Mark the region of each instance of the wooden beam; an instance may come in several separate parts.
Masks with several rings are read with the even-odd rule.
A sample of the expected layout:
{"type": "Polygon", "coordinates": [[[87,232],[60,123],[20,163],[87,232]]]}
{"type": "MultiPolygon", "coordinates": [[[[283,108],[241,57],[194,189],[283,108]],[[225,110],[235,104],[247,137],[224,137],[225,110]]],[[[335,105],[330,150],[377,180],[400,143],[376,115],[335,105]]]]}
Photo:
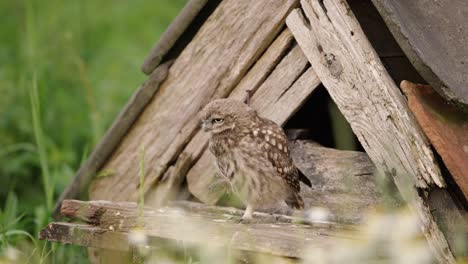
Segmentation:
{"type": "Polygon", "coordinates": [[[301,194],[304,200],[306,208],[315,207],[322,207],[327,209],[330,213],[329,217],[331,221],[357,224],[363,221],[369,208],[376,207],[383,204],[382,194],[379,187],[376,183],[375,167],[367,155],[363,152],[338,150],[321,146],[313,142],[305,140],[295,140],[290,143],[291,154],[296,165],[309,179],[313,186],[310,188],[305,185],[301,184],[301,194]]]}
{"type": "Polygon", "coordinates": [[[406,200],[411,203],[421,219],[423,229],[438,260],[444,263],[455,263],[454,258],[446,239],[434,219],[425,201],[424,189],[434,185],[444,187],[445,183],[435,162],[433,154],[424,135],[415,121],[401,93],[391,79],[346,2],[338,0],[313,1],[300,1],[307,17],[298,9],[294,10],[287,19],[287,24],[333,99],[347,120],[379,172],[394,178],[396,184],[406,200]]]}
{"type": "Polygon", "coordinates": [[[83,192],[97,172],[117,147],[119,143],[159,88],[161,83],[165,80],[169,69],[172,62],[168,62],[161,65],[154,70],[147,81],[134,93],[124,108],[119,114],[84,164],[80,168],[70,184],[59,197],[53,212],[53,217],[58,218],[62,200],[77,198],[83,192]]]}
{"type": "Polygon", "coordinates": [[[164,175],[167,170],[199,129],[198,112],[207,103],[213,99],[227,96],[279,33],[290,10],[299,4],[294,0],[272,2],[264,0],[255,1],[243,0],[223,0],[194,37],[174,62],[168,75],[157,94],[136,121],[102,169],[112,172],[112,176],[96,178],[90,188],[91,199],[124,200],[131,200],[135,198],[134,194],[138,191],[138,168],[140,149],[145,145],[146,153],[145,158],[147,166],[145,186],[150,186],[164,175]]]}
{"type": "Polygon", "coordinates": [[[69,200],[63,203],[62,211],[69,217],[82,220],[97,226],[65,223],[50,223],[40,234],[40,238],[57,242],[78,244],[90,247],[100,247],[119,250],[129,250],[127,234],[137,227],[142,227],[146,235],[151,239],[161,238],[178,240],[205,246],[227,246],[234,249],[252,251],[280,256],[293,257],[303,257],[304,246],[324,249],[332,243],[340,243],[340,241],[351,241],[356,238],[349,234],[338,232],[351,229],[339,225],[329,224],[320,224],[306,225],[298,223],[292,223],[276,222],[274,216],[264,213],[265,218],[261,218],[262,213],[254,215],[259,221],[249,224],[239,224],[240,216],[227,214],[222,211],[212,211],[208,214],[204,213],[210,210],[197,210],[204,205],[199,204],[196,210],[187,210],[182,207],[161,208],[156,210],[147,208],[142,215],[138,216],[138,204],[95,201],[85,202],[69,200]]]}
{"type": "Polygon", "coordinates": [[[54,222],[47,225],[39,234],[39,239],[66,244],[71,244],[89,247],[122,251],[130,251],[130,246],[128,242],[128,234],[121,232],[111,232],[110,230],[86,224],[69,223],[61,222],[54,222]]]}

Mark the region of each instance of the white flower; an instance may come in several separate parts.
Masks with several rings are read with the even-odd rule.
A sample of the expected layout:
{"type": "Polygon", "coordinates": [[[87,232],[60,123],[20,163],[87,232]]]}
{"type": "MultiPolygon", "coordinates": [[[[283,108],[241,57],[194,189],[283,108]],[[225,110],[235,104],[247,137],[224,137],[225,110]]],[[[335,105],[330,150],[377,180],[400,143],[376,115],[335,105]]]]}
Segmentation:
{"type": "Polygon", "coordinates": [[[7,259],[12,261],[16,261],[18,260],[20,255],[20,251],[13,247],[9,246],[4,249],[4,254],[6,258],[7,259]]]}
{"type": "Polygon", "coordinates": [[[146,246],[148,243],[148,238],[146,234],[143,229],[134,229],[128,233],[128,240],[130,244],[131,245],[137,247],[146,246]]]}
{"type": "Polygon", "coordinates": [[[328,223],[331,214],[329,209],[321,207],[313,207],[308,210],[307,210],[305,215],[307,220],[313,223],[328,223]]]}

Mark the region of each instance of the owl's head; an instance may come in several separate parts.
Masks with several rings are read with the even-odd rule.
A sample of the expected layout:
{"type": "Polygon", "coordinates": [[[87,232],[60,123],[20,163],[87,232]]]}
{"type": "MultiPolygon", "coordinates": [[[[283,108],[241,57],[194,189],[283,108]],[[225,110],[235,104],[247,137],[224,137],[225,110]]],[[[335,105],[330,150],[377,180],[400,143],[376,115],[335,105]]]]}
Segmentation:
{"type": "Polygon", "coordinates": [[[235,129],[237,127],[245,125],[248,121],[252,119],[256,114],[255,110],[251,108],[244,103],[233,99],[218,99],[211,102],[204,107],[200,114],[203,129],[207,132],[214,134],[218,134],[224,132],[235,129]]]}

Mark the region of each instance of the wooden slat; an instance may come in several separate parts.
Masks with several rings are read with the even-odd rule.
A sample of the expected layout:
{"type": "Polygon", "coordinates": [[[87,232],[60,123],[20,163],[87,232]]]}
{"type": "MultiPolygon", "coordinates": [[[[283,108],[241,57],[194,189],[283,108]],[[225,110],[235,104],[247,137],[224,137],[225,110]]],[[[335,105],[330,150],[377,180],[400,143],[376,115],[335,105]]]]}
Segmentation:
{"type": "Polygon", "coordinates": [[[59,198],[53,212],[53,217],[58,217],[61,202],[66,199],[77,198],[84,190],[96,173],[101,167],[116,148],[133,123],[138,117],[153,96],[158,90],[161,83],[165,80],[170,66],[172,62],[168,62],[161,65],[154,70],[147,81],[135,92],[113,123],[87,160],[81,167],[73,179],[72,183],[66,188],[59,198]]]}
{"type": "Polygon", "coordinates": [[[190,0],[184,7],[174,20],[165,31],[152,49],[150,53],[145,60],[141,68],[144,73],[148,75],[158,66],[163,58],[169,51],[175,43],[182,35],[208,1],[209,0],[190,0]]]}
{"type": "Polygon", "coordinates": [[[374,173],[375,169],[374,165],[366,154],[362,152],[352,151],[344,151],[323,147],[310,141],[304,140],[297,140],[290,143],[291,154],[296,165],[309,179],[313,186],[310,188],[305,185],[301,184],[301,196],[303,197],[306,208],[315,207],[322,207],[327,209],[330,213],[329,218],[336,222],[344,222],[357,224],[363,221],[366,214],[370,208],[383,205],[382,195],[376,183],[377,180],[374,173]]]}
{"type": "MultiPolygon", "coordinates": [[[[272,120],[280,125],[284,124],[306,100],[309,95],[313,92],[320,82],[312,68],[310,68],[307,61],[299,47],[295,46],[284,58],[253,95],[250,104],[257,112],[261,116],[272,120]]],[[[220,190],[208,188],[216,179],[217,170],[215,165],[214,160],[209,151],[205,151],[199,160],[187,175],[188,187],[192,194],[205,203],[210,204],[216,203],[223,193],[220,190]]]]}
{"type": "Polygon", "coordinates": [[[300,1],[308,19],[299,10],[295,10],[288,16],[287,24],[333,99],[347,120],[379,172],[393,178],[402,194],[413,206],[420,216],[424,230],[430,244],[439,260],[444,263],[451,263],[455,261],[446,239],[434,220],[430,210],[425,203],[424,192],[418,192],[416,188],[427,188],[434,185],[444,187],[445,183],[434,160],[433,154],[423,134],[409,110],[403,97],[383,66],[346,2],[337,0],[320,1],[300,1]]]}
{"type": "Polygon", "coordinates": [[[284,19],[291,9],[298,4],[296,0],[274,1],[224,0],[216,9],[200,29],[194,38],[181,53],[172,66],[167,78],[151,102],[122,141],[120,145],[102,169],[112,172],[112,176],[96,179],[90,189],[90,198],[95,199],[126,200],[132,199],[138,188],[138,167],[140,150],[144,145],[147,149],[145,158],[147,166],[146,177],[149,185],[161,177],[199,129],[197,113],[208,102],[213,99],[227,96],[255,61],[270,44],[284,24],[284,19]]]}
{"type": "MultiPolygon", "coordinates": [[[[330,224],[323,224],[305,225],[297,223],[265,222],[264,220],[246,225],[238,223],[240,216],[235,216],[219,212],[208,215],[199,213],[207,210],[192,211],[181,208],[163,208],[156,210],[146,209],[142,216],[138,216],[137,204],[125,203],[121,204],[108,202],[85,202],[69,200],[63,203],[63,212],[69,217],[76,218],[98,225],[94,227],[83,225],[60,223],[52,223],[41,232],[41,239],[66,243],[74,243],[87,246],[110,247],[113,243],[108,239],[118,239],[116,249],[127,249],[127,238],[121,235],[127,233],[137,226],[143,226],[146,234],[151,238],[161,238],[172,239],[209,246],[227,246],[234,249],[251,251],[289,257],[302,257],[304,246],[321,248],[325,248],[332,243],[356,239],[350,234],[342,232],[350,229],[330,224]]],[[[271,215],[263,214],[271,219],[271,215]]]]}
{"type": "Polygon", "coordinates": [[[67,244],[71,244],[89,247],[122,251],[130,251],[130,246],[128,242],[128,234],[121,232],[112,232],[108,229],[102,229],[102,228],[86,224],[69,223],[59,222],[53,222],[40,232],[39,237],[40,239],[67,244]]]}

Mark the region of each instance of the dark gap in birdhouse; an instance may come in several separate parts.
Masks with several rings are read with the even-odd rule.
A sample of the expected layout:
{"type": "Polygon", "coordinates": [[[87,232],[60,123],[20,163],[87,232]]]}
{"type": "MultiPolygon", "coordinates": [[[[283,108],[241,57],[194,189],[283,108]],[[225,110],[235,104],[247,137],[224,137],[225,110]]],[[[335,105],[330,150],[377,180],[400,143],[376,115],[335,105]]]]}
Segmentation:
{"type": "Polygon", "coordinates": [[[177,58],[182,51],[191,41],[194,37],[201,27],[218,6],[221,2],[221,0],[209,0],[203,7],[190,24],[183,34],[179,38],[164,57],[163,62],[173,59],[177,58]]]}
{"type": "Polygon", "coordinates": [[[457,204],[456,204],[458,208],[463,210],[468,211],[468,202],[463,192],[454,180],[453,177],[443,161],[441,157],[435,149],[434,147],[431,147],[441,171],[442,175],[443,175],[447,185],[447,190],[451,190],[448,193],[451,197],[453,200],[457,202],[457,204]]]}
{"type": "Polygon", "coordinates": [[[363,149],[347,122],[331,98],[324,86],[320,85],[297,112],[289,120],[284,127],[287,134],[290,139],[310,139],[326,147],[347,150],[363,150],[363,149]]]}
{"type": "Polygon", "coordinates": [[[379,56],[384,66],[395,83],[399,87],[402,80],[408,80],[417,83],[425,84],[426,82],[420,75],[414,67],[401,49],[399,45],[396,41],[377,10],[370,0],[347,0],[348,4],[359,22],[364,32],[379,56]]]}

